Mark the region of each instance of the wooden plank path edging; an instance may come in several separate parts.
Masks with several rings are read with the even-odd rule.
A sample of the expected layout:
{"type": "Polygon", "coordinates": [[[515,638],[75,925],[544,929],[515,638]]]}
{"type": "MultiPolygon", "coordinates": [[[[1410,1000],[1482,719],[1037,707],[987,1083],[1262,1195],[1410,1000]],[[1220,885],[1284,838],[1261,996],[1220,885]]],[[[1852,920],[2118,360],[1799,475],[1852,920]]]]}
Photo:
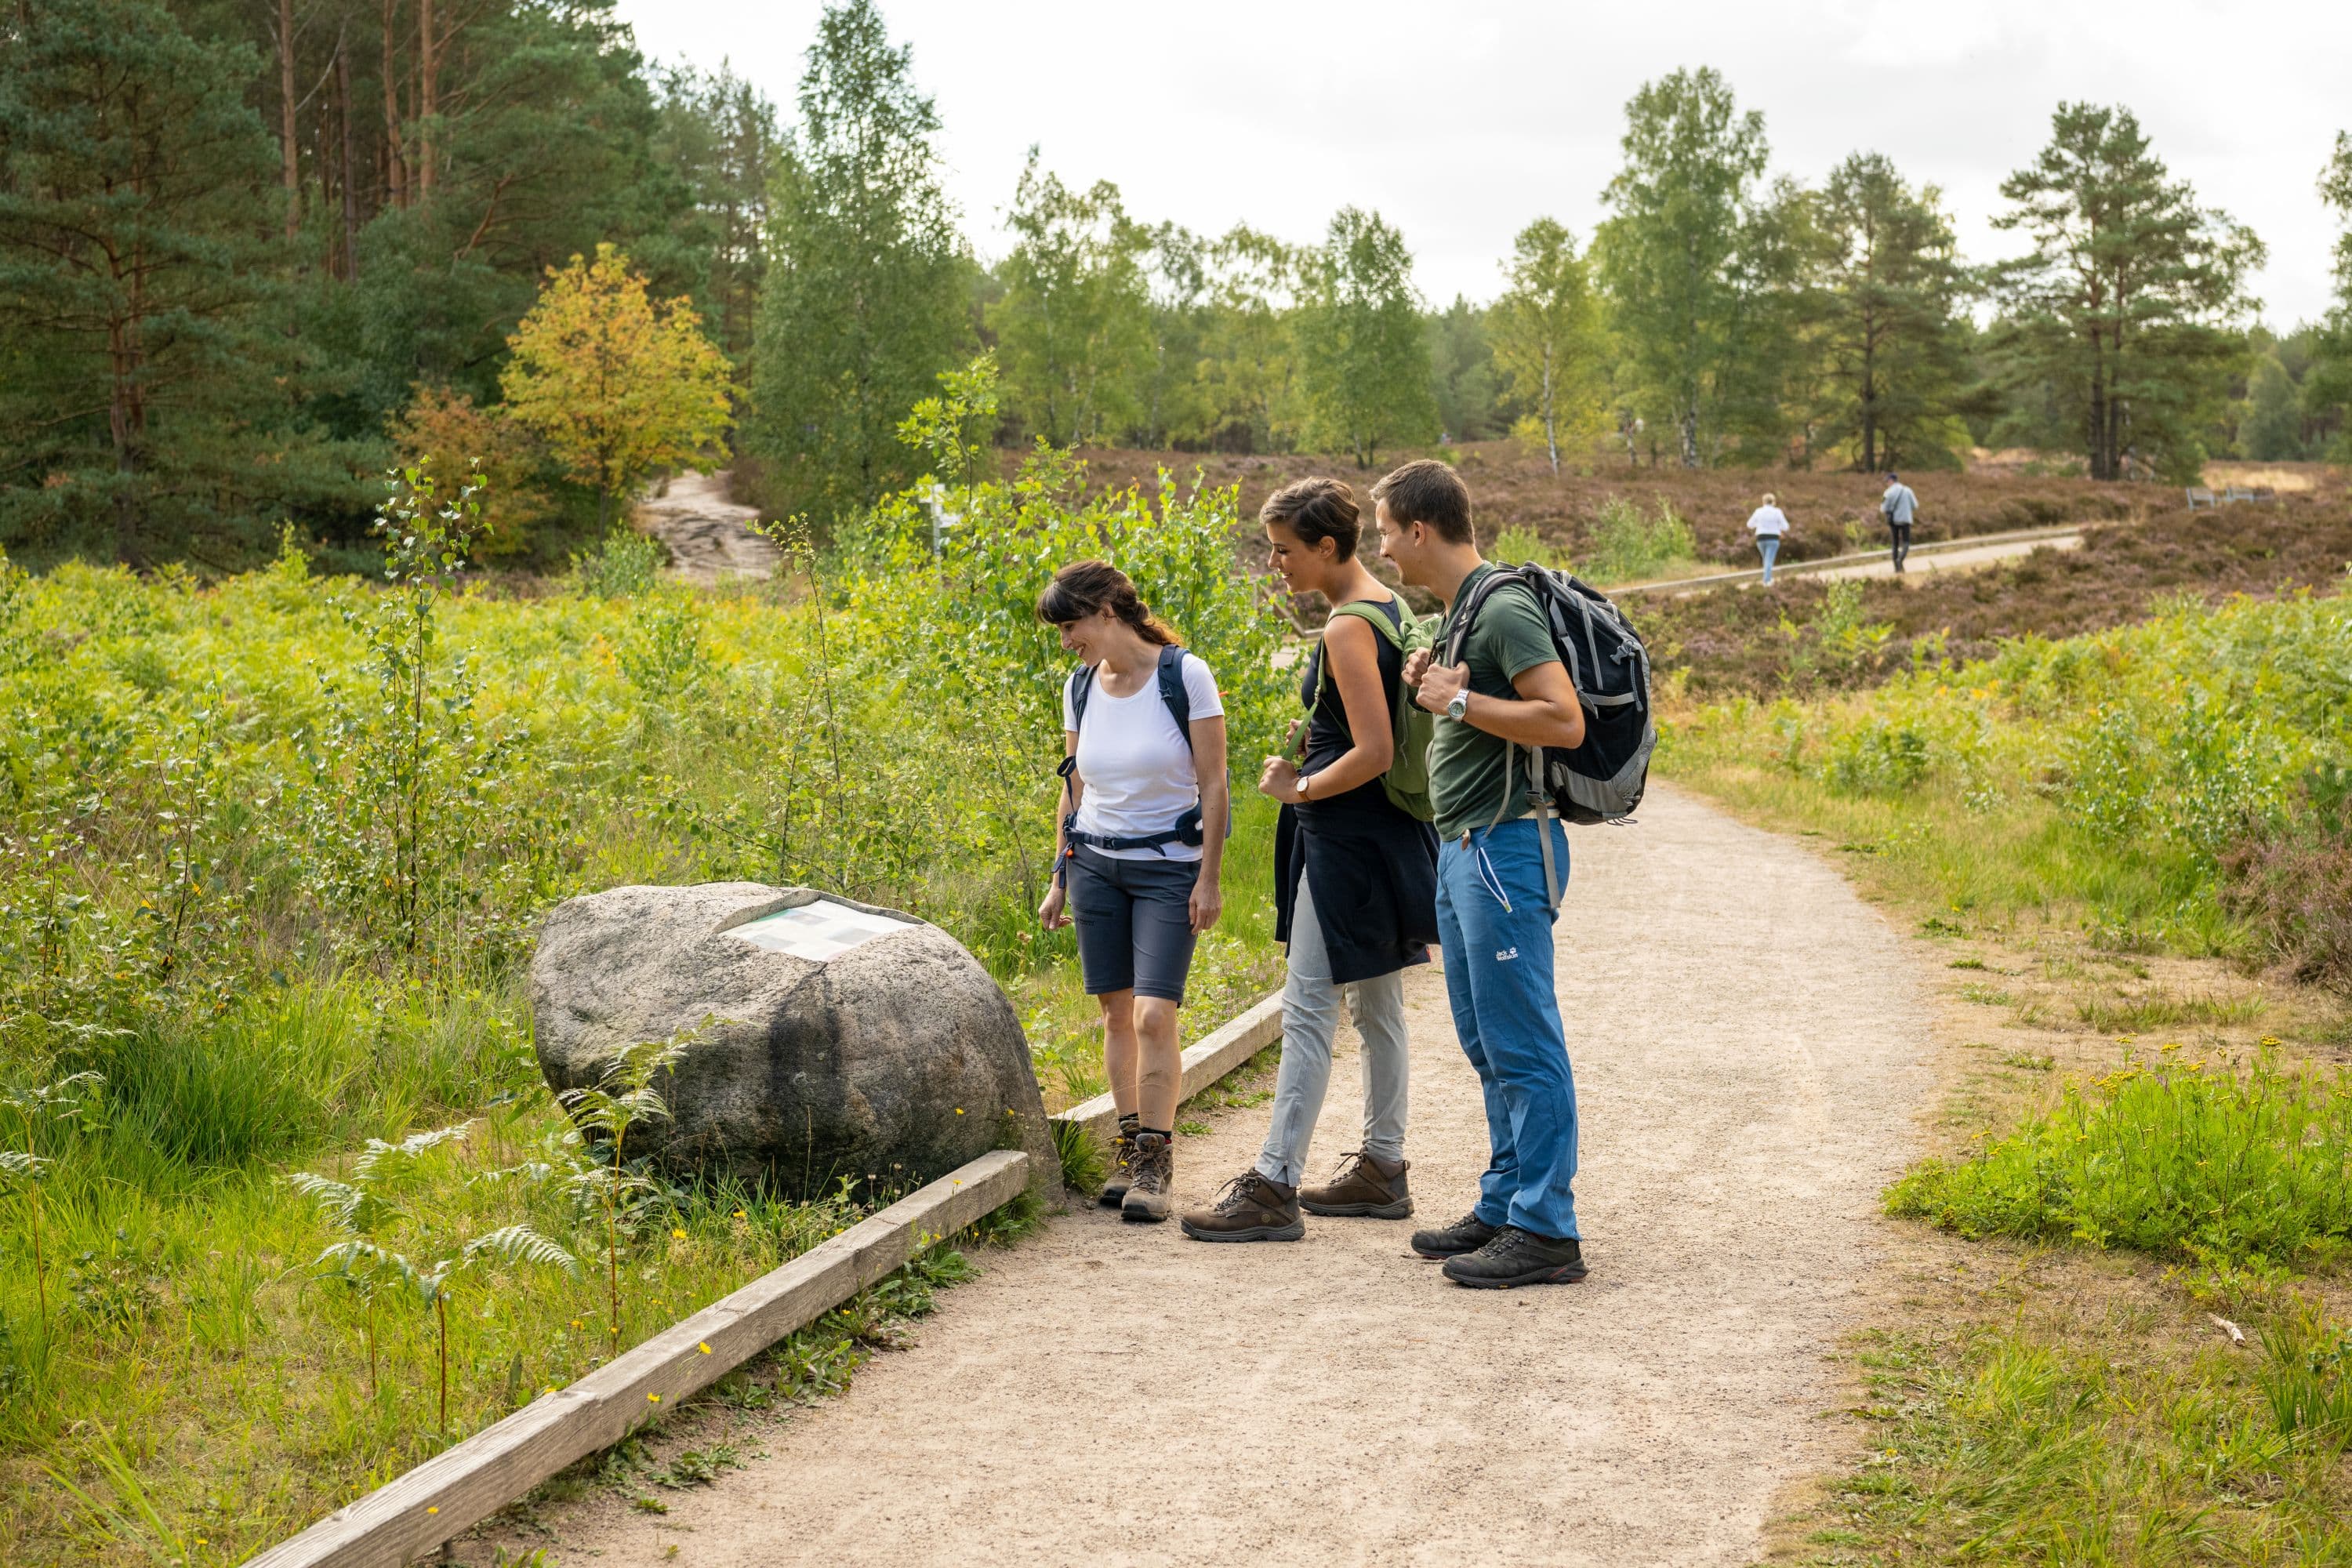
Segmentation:
{"type": "MultiPolygon", "coordinates": [[[[1281,1036],[1281,995],[1278,991],[1237,1016],[1182,1053],[1179,1104],[1204,1091],[1281,1036]]],[[[1058,1112],[1052,1120],[1079,1125],[1097,1138],[1107,1140],[1116,1131],[1117,1114],[1112,1097],[1108,1092],[1058,1112]]]]}
{"type": "Polygon", "coordinates": [[[922,1248],[965,1227],[1026,1191],[1029,1157],[1020,1151],[1000,1151],[973,1161],[693,1314],[558,1392],[544,1396],[249,1560],[245,1568],[398,1568],[506,1506],[572,1464],[618,1442],[664,1407],[708,1385],[901,1266],[922,1248]]]}

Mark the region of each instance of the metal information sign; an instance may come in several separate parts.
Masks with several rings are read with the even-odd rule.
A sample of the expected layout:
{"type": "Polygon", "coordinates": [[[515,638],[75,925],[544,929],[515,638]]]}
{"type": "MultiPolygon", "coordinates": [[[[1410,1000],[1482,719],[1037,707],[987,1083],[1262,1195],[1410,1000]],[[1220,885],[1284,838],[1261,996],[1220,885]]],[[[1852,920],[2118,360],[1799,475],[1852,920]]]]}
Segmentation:
{"type": "Polygon", "coordinates": [[[880,935],[908,928],[909,922],[860,910],[822,898],[803,906],[779,910],[730,929],[728,933],[761,948],[815,962],[827,962],[880,935]]]}

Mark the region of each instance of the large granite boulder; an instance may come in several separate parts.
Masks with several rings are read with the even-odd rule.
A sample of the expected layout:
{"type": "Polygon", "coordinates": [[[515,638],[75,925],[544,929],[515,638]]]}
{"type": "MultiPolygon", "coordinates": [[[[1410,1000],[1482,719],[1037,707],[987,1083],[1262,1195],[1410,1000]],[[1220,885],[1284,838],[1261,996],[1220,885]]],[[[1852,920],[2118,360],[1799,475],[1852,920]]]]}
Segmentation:
{"type": "Polygon", "coordinates": [[[624,887],[564,901],[545,921],[530,972],[538,1056],[545,1079],[558,1092],[598,1082],[617,1047],[667,1037],[712,1019],[659,1089],[672,1115],[631,1129],[628,1146],[674,1174],[734,1175],[761,1181],[798,1198],[833,1191],[843,1177],[909,1190],[997,1147],[1026,1149],[1038,1191],[1059,1171],[1024,1037],[1013,1007],[979,963],[948,933],[909,916],[804,889],[734,882],[685,887],[624,887]]]}

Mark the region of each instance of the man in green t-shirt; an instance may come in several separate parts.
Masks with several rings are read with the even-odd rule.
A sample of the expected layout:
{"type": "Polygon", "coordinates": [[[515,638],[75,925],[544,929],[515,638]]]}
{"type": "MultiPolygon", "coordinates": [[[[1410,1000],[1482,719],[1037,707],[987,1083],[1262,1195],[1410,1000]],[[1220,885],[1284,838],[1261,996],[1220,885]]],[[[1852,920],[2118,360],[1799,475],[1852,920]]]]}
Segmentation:
{"type": "MultiPolygon", "coordinates": [[[[1449,999],[1460,1042],[1482,1081],[1491,1155],[1474,1209],[1453,1226],[1416,1233],[1412,1244],[1422,1256],[1445,1258],[1445,1275],[1461,1285],[1488,1288],[1581,1279],[1586,1272],[1572,1202],[1578,1136],[1573,1081],[1555,988],[1551,906],[1540,835],[1551,835],[1558,866],[1569,866],[1566,836],[1558,817],[1536,815],[1528,747],[1577,747],[1584,735],[1583,710],[1537,601],[1521,586],[1507,584],[1490,594],[1474,619],[1458,665],[1435,664],[1427,651],[1414,654],[1403,671],[1422,707],[1441,716],[1430,753],[1431,789],[1441,845],[1436,907],[1449,999]]],[[[1421,460],[1402,465],[1373,487],[1381,552],[1408,584],[1432,590],[1449,608],[1436,645],[1445,650],[1472,589],[1495,569],[1476,550],[1468,493],[1456,471],[1441,461],[1421,460]]]]}

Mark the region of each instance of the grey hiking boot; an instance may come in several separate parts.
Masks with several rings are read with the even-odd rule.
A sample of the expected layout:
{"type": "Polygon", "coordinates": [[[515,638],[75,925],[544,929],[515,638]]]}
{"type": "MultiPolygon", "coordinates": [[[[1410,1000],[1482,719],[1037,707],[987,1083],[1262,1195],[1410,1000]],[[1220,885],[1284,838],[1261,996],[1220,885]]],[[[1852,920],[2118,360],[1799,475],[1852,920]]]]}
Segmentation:
{"type": "Polygon", "coordinates": [[[1138,1127],[1138,1119],[1132,1116],[1119,1117],[1111,1149],[1111,1171],[1098,1194],[1097,1201],[1102,1207],[1119,1208],[1131,1184],[1134,1162],[1134,1141],[1138,1127]]]}
{"type": "Polygon", "coordinates": [[[1123,1220],[1132,1223],[1159,1223],[1168,1218],[1171,1209],[1172,1162],[1172,1140],[1166,1134],[1145,1131],[1135,1136],[1131,1181],[1120,1206],[1123,1220]]]}
{"type": "Polygon", "coordinates": [[[1393,1174],[1383,1172],[1371,1157],[1360,1150],[1345,1155],[1343,1163],[1328,1185],[1302,1190],[1298,1195],[1299,1207],[1318,1216],[1402,1219],[1414,1212],[1406,1179],[1411,1162],[1400,1161],[1393,1174]]]}
{"type": "Polygon", "coordinates": [[[1206,1242],[1295,1241],[1304,1238],[1297,1189],[1278,1184],[1253,1169],[1229,1182],[1213,1206],[1185,1213],[1179,1221],[1183,1233],[1190,1238],[1206,1242]]]}
{"type": "Polygon", "coordinates": [[[1588,1272],[1578,1238],[1552,1238],[1506,1225],[1479,1250],[1448,1258],[1443,1268],[1446,1277],[1460,1286],[1483,1289],[1506,1289],[1517,1286],[1581,1281],[1588,1272]]]}

